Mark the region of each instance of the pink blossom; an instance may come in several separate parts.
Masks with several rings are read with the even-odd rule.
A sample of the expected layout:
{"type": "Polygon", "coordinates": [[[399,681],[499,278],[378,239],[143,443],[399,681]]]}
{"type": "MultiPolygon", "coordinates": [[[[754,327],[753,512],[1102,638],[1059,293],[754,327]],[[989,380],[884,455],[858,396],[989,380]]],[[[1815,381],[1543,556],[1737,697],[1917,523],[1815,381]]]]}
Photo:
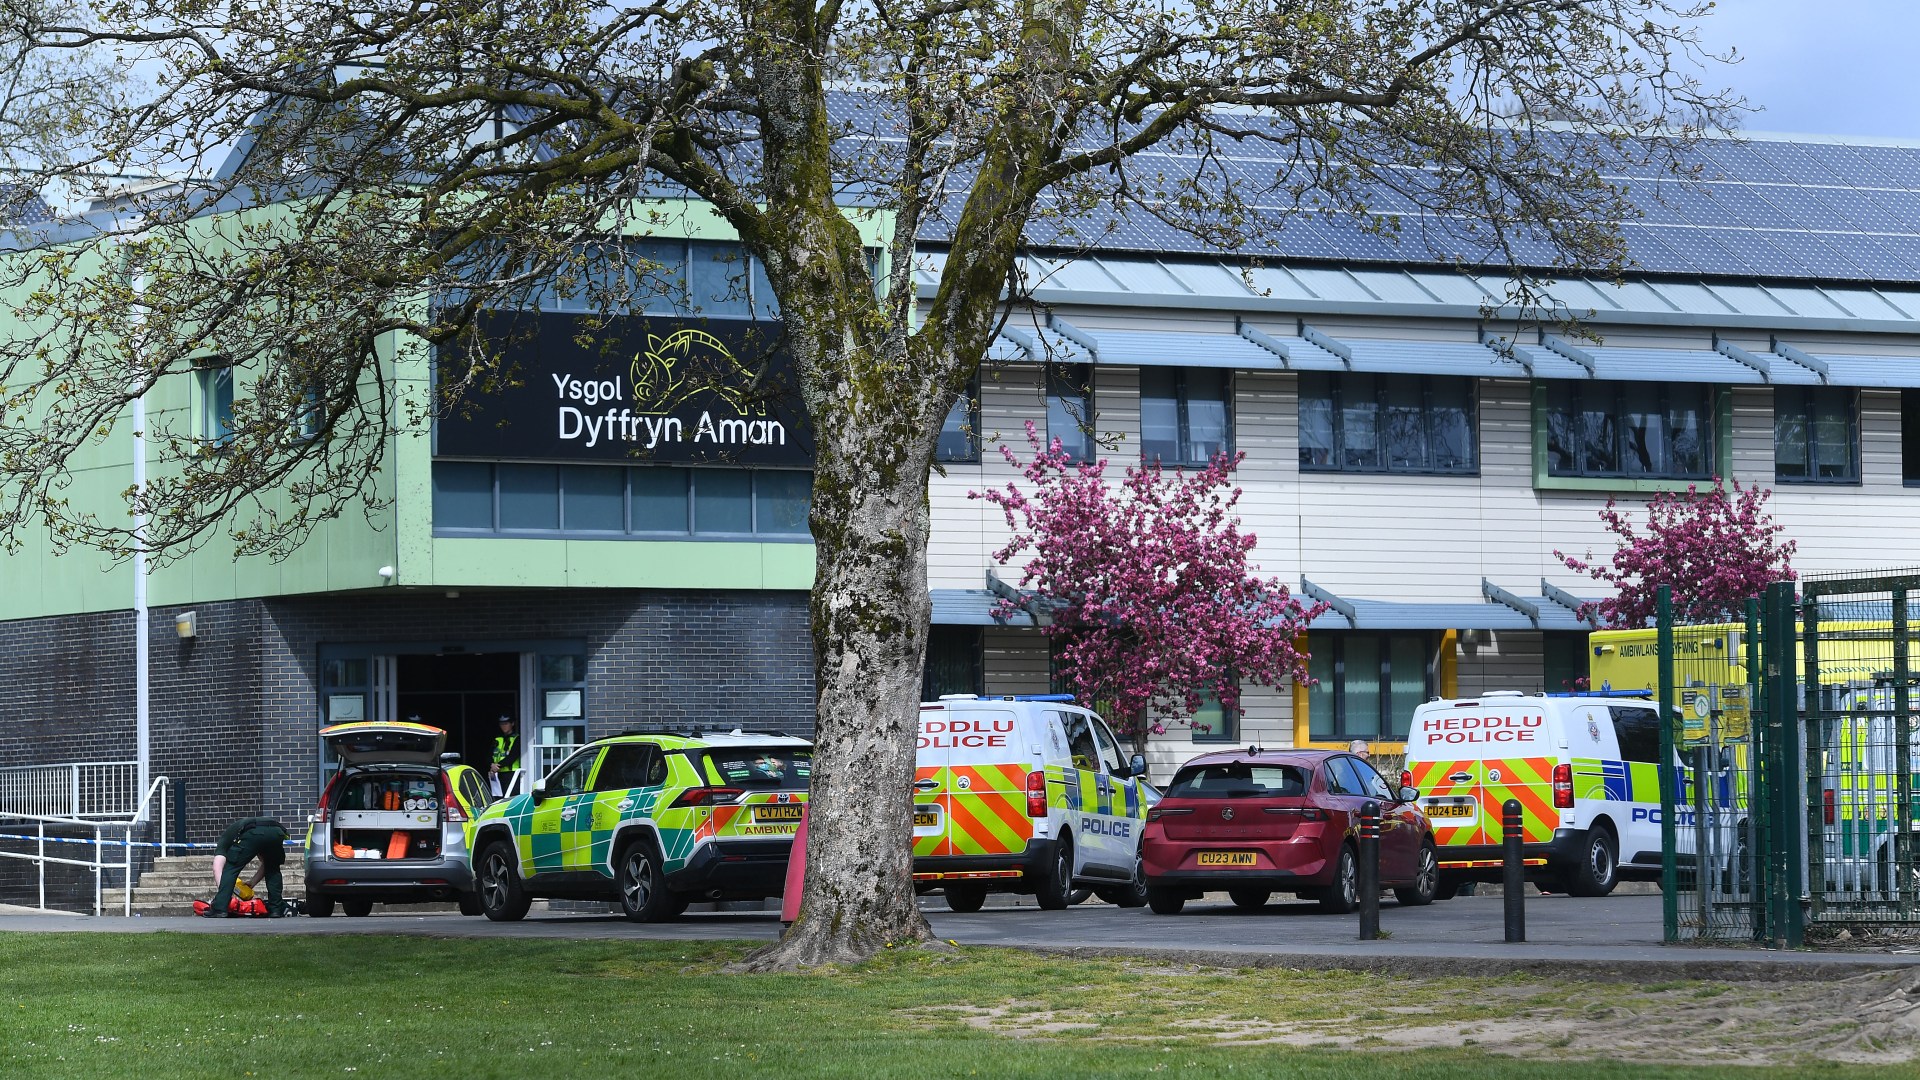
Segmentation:
{"type": "MultiPolygon", "coordinates": [[[[1064,677],[1080,700],[1094,703],[1135,740],[1203,707],[1208,693],[1234,711],[1242,684],[1277,685],[1286,679],[1306,680],[1306,653],[1295,644],[1324,605],[1305,607],[1277,580],[1259,577],[1247,560],[1258,538],[1241,530],[1233,510],[1241,494],[1228,480],[1242,456],[1221,455],[1198,472],[1130,466],[1117,490],[1105,480],[1107,461],[1074,464],[1056,440],[1043,447],[1031,422],[1026,425],[1033,458],[1024,464],[1005,446],[1000,450],[1033,487],[1031,496],[1011,482],[1004,489],[968,493],[1003,508],[1012,536],[993,556],[1003,565],[1031,551],[1019,585],[1062,605],[1043,632],[1053,641],[1064,677]]],[[[1016,606],[1002,601],[998,613],[1010,617],[1016,606]]]]}
{"type": "Polygon", "coordinates": [[[1636,532],[1633,522],[1611,499],[1600,513],[1606,528],[1620,539],[1609,565],[1571,557],[1556,549],[1553,554],[1570,568],[1616,587],[1614,598],[1580,605],[1579,616],[1597,615],[1605,625],[1620,627],[1643,626],[1655,616],[1657,586],[1672,586],[1676,620],[1698,623],[1740,618],[1747,600],[1761,595],[1768,583],[1796,578],[1789,562],[1797,543],[1778,539],[1784,528],[1762,509],[1772,491],[1732,481],[1731,492],[1719,477],[1709,491],[1690,484],[1685,493],[1659,493],[1648,503],[1645,533],[1636,532]]]}

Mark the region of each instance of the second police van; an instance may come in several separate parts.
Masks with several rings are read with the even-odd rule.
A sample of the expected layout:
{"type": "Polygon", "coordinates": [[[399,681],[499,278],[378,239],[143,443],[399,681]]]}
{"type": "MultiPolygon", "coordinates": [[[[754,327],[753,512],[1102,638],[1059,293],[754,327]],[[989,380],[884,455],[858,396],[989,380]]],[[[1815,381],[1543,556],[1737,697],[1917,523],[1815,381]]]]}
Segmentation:
{"type": "Polygon", "coordinates": [[[980,909],[988,892],[1030,893],[1045,910],[1066,908],[1076,887],[1089,887],[1104,900],[1124,906],[1143,906],[1147,894],[1140,859],[1141,831],[1147,808],[1158,795],[1145,781],[1146,765],[1140,754],[1123,759],[1118,741],[1099,715],[1074,705],[1066,694],[983,698],[972,695],[949,695],[921,705],[914,801],[914,878],[920,890],[942,889],[949,907],[962,913],[980,909]]]}
{"type": "Polygon", "coordinates": [[[1531,879],[1575,895],[1598,896],[1611,892],[1623,874],[1654,876],[1661,866],[1659,712],[1652,699],[1575,696],[1526,696],[1514,691],[1493,691],[1475,698],[1428,702],[1415,710],[1408,733],[1405,782],[1420,790],[1420,803],[1432,824],[1440,851],[1441,897],[1449,896],[1465,881],[1500,879],[1503,802],[1514,798],[1522,806],[1524,849],[1531,879]]]}

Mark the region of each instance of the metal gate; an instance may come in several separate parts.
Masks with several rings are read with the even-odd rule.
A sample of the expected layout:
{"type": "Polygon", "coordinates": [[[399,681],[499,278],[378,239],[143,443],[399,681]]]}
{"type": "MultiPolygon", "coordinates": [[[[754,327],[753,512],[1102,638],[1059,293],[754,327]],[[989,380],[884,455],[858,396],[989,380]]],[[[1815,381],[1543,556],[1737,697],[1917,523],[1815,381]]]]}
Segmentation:
{"type": "Polygon", "coordinates": [[[1818,577],[1771,585],[1738,622],[1677,626],[1664,590],[1656,626],[1662,733],[1661,812],[1666,936],[1668,940],[1738,937],[1797,948],[1807,927],[1920,926],[1920,833],[1915,832],[1920,755],[1910,602],[1920,598],[1920,573],[1863,577],[1818,577]]]}
{"type": "Polygon", "coordinates": [[[1920,745],[1916,745],[1914,676],[1910,604],[1920,597],[1920,574],[1859,578],[1814,579],[1803,583],[1801,613],[1806,686],[1804,719],[1809,923],[1855,926],[1920,925],[1920,868],[1916,868],[1915,802],[1916,774],[1920,774],[1920,745]]]}

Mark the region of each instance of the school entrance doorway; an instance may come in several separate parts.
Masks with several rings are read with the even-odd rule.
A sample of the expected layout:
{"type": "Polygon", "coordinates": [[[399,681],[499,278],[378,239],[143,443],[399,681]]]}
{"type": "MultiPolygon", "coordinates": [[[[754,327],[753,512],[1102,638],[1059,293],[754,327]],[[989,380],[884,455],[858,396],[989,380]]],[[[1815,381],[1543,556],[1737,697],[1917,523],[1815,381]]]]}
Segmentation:
{"type": "Polygon", "coordinates": [[[517,653],[481,653],[475,654],[401,655],[396,658],[396,711],[400,719],[428,724],[447,732],[446,751],[460,754],[463,762],[485,774],[489,768],[500,716],[508,716],[520,724],[520,680],[521,656],[517,653]]]}

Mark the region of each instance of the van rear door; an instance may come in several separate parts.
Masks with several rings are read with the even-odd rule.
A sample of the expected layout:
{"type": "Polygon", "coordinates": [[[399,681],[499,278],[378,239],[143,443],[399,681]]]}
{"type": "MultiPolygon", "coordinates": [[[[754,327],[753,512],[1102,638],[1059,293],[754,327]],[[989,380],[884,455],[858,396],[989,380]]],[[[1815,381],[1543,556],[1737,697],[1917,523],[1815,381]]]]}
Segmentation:
{"type": "Polygon", "coordinates": [[[1408,754],[1414,785],[1422,791],[1421,802],[1442,847],[1497,844],[1503,839],[1501,817],[1504,801],[1515,798],[1521,805],[1525,841],[1539,844],[1551,839],[1560,817],[1553,803],[1552,774],[1560,756],[1540,702],[1517,697],[1454,702],[1417,712],[1409,733],[1408,754]]]}
{"type": "Polygon", "coordinates": [[[921,706],[914,798],[914,854],[920,856],[1017,854],[1024,852],[1033,831],[1026,811],[1027,747],[1022,745],[1017,715],[1010,709],[986,707],[953,708],[943,703],[921,706]]]}

